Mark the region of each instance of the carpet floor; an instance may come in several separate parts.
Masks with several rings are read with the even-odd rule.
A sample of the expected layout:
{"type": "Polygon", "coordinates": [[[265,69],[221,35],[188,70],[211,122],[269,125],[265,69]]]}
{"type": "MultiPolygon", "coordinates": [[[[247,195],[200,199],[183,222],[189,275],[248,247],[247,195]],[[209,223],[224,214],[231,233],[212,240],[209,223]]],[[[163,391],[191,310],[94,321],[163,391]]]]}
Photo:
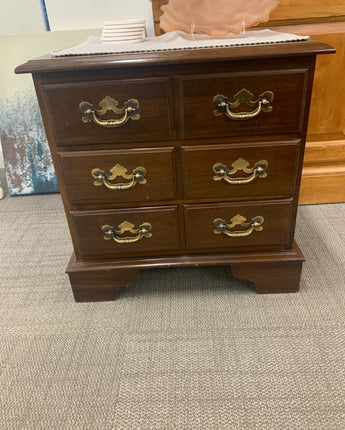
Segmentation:
{"type": "Polygon", "coordinates": [[[64,271],[72,251],[69,235],[59,195],[8,197],[0,201],[0,430],[76,429],[89,430],[173,429],[288,430],[345,429],[345,204],[303,206],[299,209],[296,238],[306,257],[299,293],[258,296],[249,282],[232,278],[230,267],[177,268],[141,271],[137,281],[121,290],[117,301],[98,303],[75,303],[64,271]]]}

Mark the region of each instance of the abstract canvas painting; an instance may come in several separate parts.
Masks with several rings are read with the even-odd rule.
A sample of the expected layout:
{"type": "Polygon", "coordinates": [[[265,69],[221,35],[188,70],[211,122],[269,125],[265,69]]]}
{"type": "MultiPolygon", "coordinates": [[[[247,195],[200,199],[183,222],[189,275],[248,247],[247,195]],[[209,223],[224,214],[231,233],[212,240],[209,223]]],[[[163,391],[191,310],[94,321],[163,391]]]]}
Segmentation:
{"type": "Polygon", "coordinates": [[[46,136],[40,113],[34,92],[32,87],[32,90],[25,93],[17,93],[5,98],[0,98],[0,133],[9,192],[12,195],[45,193],[58,192],[58,188],[57,181],[50,154],[46,136]]]}
{"type": "Polygon", "coordinates": [[[31,76],[23,76],[15,75],[14,71],[15,67],[26,60],[32,49],[31,45],[35,46],[35,50],[39,49],[38,38],[44,39],[45,33],[32,35],[26,34],[17,35],[0,36],[0,49],[3,54],[0,60],[1,73],[0,78],[0,136],[9,193],[14,195],[59,192],[57,181],[50,154],[46,136],[31,76]]]}
{"type": "Polygon", "coordinates": [[[78,30],[17,34],[0,36],[0,91],[0,135],[7,181],[10,195],[16,195],[58,192],[58,185],[49,150],[46,136],[31,76],[29,74],[23,75],[15,75],[14,68],[32,58],[57,50],[80,43],[91,35],[100,35],[100,30],[94,29],[92,30],[78,30]]]}

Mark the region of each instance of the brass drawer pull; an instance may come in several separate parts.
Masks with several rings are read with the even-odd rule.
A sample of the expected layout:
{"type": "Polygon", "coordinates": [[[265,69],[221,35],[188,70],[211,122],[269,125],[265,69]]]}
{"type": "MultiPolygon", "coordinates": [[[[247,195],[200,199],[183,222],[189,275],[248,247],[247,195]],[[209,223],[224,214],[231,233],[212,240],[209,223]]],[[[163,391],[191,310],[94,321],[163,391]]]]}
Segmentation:
{"type": "Polygon", "coordinates": [[[245,89],[243,89],[234,95],[235,102],[229,102],[228,98],[221,94],[216,95],[213,100],[216,107],[214,111],[214,116],[220,116],[224,114],[232,120],[246,120],[251,119],[257,116],[261,111],[266,113],[271,112],[273,108],[270,104],[273,101],[274,95],[271,91],[267,91],[259,96],[258,100],[254,101],[252,100],[254,96],[252,93],[245,89]],[[230,110],[238,107],[243,103],[250,107],[256,108],[250,112],[233,112],[230,110]]]}
{"type": "Polygon", "coordinates": [[[235,162],[231,164],[232,169],[228,169],[226,165],[221,163],[216,163],[213,165],[213,169],[215,176],[213,177],[214,181],[219,181],[223,180],[232,185],[238,185],[247,184],[253,181],[256,177],[261,178],[265,178],[267,175],[266,170],[268,166],[268,162],[265,160],[261,160],[256,163],[253,168],[248,168],[249,164],[245,159],[239,158],[235,162]],[[251,175],[247,177],[239,177],[231,178],[230,175],[235,175],[238,171],[242,171],[251,175]]]}
{"type": "Polygon", "coordinates": [[[151,231],[152,227],[150,223],[145,222],[140,225],[136,230],[134,225],[128,221],[124,221],[119,225],[117,231],[113,226],[107,225],[102,225],[102,231],[104,234],[104,240],[113,240],[118,243],[123,244],[135,243],[142,239],[143,237],[148,238],[152,237],[151,231]],[[137,236],[121,237],[126,231],[133,234],[137,236]]]}
{"type": "Polygon", "coordinates": [[[136,120],[140,120],[139,108],[139,104],[138,100],[134,99],[130,99],[125,103],[123,108],[118,108],[119,102],[116,100],[108,96],[106,96],[99,104],[102,109],[98,110],[92,104],[84,101],[80,103],[79,108],[83,115],[82,120],[85,124],[92,121],[101,126],[108,128],[119,127],[125,124],[129,119],[136,120]],[[102,120],[97,117],[103,115],[110,110],[115,113],[124,116],[119,119],[102,120]]]}
{"type": "Polygon", "coordinates": [[[142,184],[146,184],[148,180],[144,179],[147,170],[143,167],[138,167],[133,170],[132,174],[127,174],[127,169],[117,163],[113,168],[110,169],[111,175],[107,175],[104,171],[98,168],[94,168],[91,172],[92,176],[97,180],[93,181],[95,186],[100,186],[104,184],[108,189],[120,191],[121,190],[126,190],[130,188],[135,186],[137,183],[142,184]],[[120,176],[127,179],[131,181],[127,183],[114,183],[108,182],[115,179],[120,176]]]}
{"type": "Polygon", "coordinates": [[[250,235],[254,231],[263,231],[263,225],[264,219],[262,216],[258,216],[254,217],[251,221],[247,222],[247,219],[241,215],[238,214],[231,219],[229,224],[226,223],[225,220],[217,218],[213,220],[213,224],[215,228],[214,230],[214,234],[224,234],[230,237],[245,237],[250,235]],[[240,226],[248,229],[246,230],[237,230],[229,231],[232,229],[236,227],[236,226],[240,226]]]}

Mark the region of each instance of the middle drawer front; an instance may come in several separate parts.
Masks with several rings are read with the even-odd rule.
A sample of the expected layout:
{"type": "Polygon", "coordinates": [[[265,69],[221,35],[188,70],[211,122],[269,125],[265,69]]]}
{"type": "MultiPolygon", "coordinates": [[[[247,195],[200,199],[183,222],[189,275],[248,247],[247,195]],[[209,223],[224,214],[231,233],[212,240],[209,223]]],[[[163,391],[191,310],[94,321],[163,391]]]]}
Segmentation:
{"type": "Polygon", "coordinates": [[[71,204],[109,203],[142,202],[169,200],[175,198],[175,189],[173,147],[159,148],[104,151],[81,151],[61,153],[59,155],[68,197],[71,204]]]}
{"type": "Polygon", "coordinates": [[[158,255],[178,250],[180,244],[179,240],[178,215],[177,206],[164,206],[117,210],[95,211],[80,211],[71,213],[77,240],[80,256],[93,259],[129,256],[158,255]]]}
{"type": "Polygon", "coordinates": [[[182,148],[185,174],[185,195],[187,199],[210,198],[258,198],[279,196],[280,198],[289,197],[294,193],[296,172],[298,159],[297,154],[299,141],[282,142],[246,145],[208,145],[182,148]]]}

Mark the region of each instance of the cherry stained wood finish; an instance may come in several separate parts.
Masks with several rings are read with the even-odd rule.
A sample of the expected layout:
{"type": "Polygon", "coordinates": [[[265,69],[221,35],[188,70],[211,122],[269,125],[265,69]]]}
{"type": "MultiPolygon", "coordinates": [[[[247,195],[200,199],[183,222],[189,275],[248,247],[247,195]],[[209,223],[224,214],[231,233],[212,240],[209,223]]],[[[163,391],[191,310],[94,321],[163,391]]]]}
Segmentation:
{"type": "Polygon", "coordinates": [[[231,262],[231,267],[234,275],[240,278],[249,280],[254,282],[256,291],[261,294],[274,293],[281,293],[298,292],[302,269],[302,265],[305,260],[303,255],[296,242],[294,242],[293,247],[285,251],[278,256],[276,253],[256,255],[251,255],[251,264],[247,265],[244,258],[239,258],[231,262]]]}
{"type": "Polygon", "coordinates": [[[75,301],[80,302],[105,301],[113,301],[116,297],[117,292],[120,287],[134,281],[138,275],[138,269],[134,268],[128,269],[118,269],[96,270],[93,268],[86,268],[81,271],[76,269],[77,265],[74,253],[73,254],[66,271],[69,277],[75,301]]]}
{"type": "MultiPolygon", "coordinates": [[[[241,197],[256,199],[266,196],[272,197],[276,196],[289,197],[294,194],[297,165],[297,157],[300,141],[284,141],[283,142],[267,143],[255,142],[249,145],[245,143],[222,145],[203,145],[182,147],[185,171],[184,175],[185,181],[185,198],[190,199],[213,198],[224,199],[234,199],[241,197]],[[257,177],[248,184],[230,184],[223,179],[219,181],[214,180],[215,173],[212,167],[217,163],[221,163],[232,169],[232,164],[240,158],[246,160],[249,168],[253,168],[258,161],[265,160],[269,163],[266,172],[267,176],[263,178],[257,177]]],[[[230,179],[246,178],[252,175],[239,170],[236,174],[229,175],[230,179]]]]}
{"type": "MultiPolygon", "coordinates": [[[[318,148],[315,148],[314,143],[319,142],[324,150],[333,149],[335,144],[341,148],[345,141],[345,97],[337,97],[338,94],[344,94],[345,82],[345,75],[343,71],[345,48],[345,1],[339,0],[281,0],[279,5],[271,12],[269,21],[258,25],[261,27],[268,27],[272,30],[295,34],[308,35],[313,39],[332,45],[336,48],[336,55],[318,58],[316,65],[315,77],[306,148],[309,153],[316,149],[313,166],[305,165],[302,172],[301,193],[299,201],[301,204],[339,202],[345,202],[344,172],[345,168],[344,156],[326,164],[322,155],[318,148]]],[[[156,36],[162,33],[159,24],[161,12],[160,6],[169,0],[152,0],[155,31],[156,36]]]]}
{"type": "Polygon", "coordinates": [[[134,281],[138,273],[138,269],[152,269],[156,267],[165,268],[196,266],[230,265],[234,275],[240,278],[248,279],[254,283],[254,287],[258,293],[278,293],[297,292],[302,269],[302,265],[305,259],[295,241],[292,248],[277,252],[272,251],[264,252],[229,253],[181,256],[173,256],[139,259],[135,258],[97,261],[93,262],[78,261],[73,253],[66,271],[69,276],[75,300],[79,302],[114,300],[119,290],[122,286],[134,281]]]}
{"type": "MultiPolygon", "coordinates": [[[[59,153],[63,173],[69,200],[71,204],[109,203],[118,204],[133,202],[144,202],[166,200],[173,200],[176,196],[176,189],[175,185],[173,147],[164,148],[134,149],[123,149],[111,151],[87,151],[65,152],[59,153]],[[111,190],[104,185],[98,186],[93,185],[95,180],[91,173],[93,169],[98,168],[104,171],[107,175],[111,175],[110,169],[119,164],[127,169],[127,174],[131,174],[136,167],[144,167],[146,171],[145,179],[146,183],[137,183],[132,187],[126,190],[111,190]]],[[[114,184],[131,182],[120,176],[108,182],[114,184]]]]}
{"type": "MultiPolygon", "coordinates": [[[[168,79],[165,77],[139,80],[135,79],[128,79],[93,81],[73,81],[60,84],[47,84],[43,86],[46,95],[57,144],[58,145],[84,144],[102,142],[112,142],[116,140],[124,142],[162,140],[171,138],[171,133],[168,79]],[[129,119],[126,125],[118,128],[108,128],[102,127],[92,122],[82,123],[82,114],[79,108],[79,104],[85,101],[94,105],[95,109],[101,109],[99,104],[107,95],[118,101],[120,109],[130,99],[138,99],[141,119],[135,120],[129,119]]],[[[99,117],[101,120],[121,118],[123,116],[110,111],[99,117]]]]}
{"type": "MultiPolygon", "coordinates": [[[[126,209],[101,211],[80,211],[72,212],[72,216],[77,237],[79,250],[81,256],[94,259],[136,255],[145,256],[147,253],[155,255],[161,255],[163,251],[175,252],[180,248],[178,215],[176,206],[126,209]],[[120,244],[112,240],[104,240],[104,235],[101,229],[103,225],[111,225],[115,230],[119,230],[119,225],[125,221],[131,222],[137,228],[143,223],[150,223],[152,227],[151,231],[152,237],[144,237],[137,242],[125,244],[120,244]]],[[[126,231],[121,237],[132,237],[136,235],[126,231]]]]}
{"type": "Polygon", "coordinates": [[[138,268],[230,264],[240,275],[248,267],[248,277],[257,284],[258,292],[297,291],[303,258],[293,240],[316,54],[335,52],[330,46],[316,42],[302,42],[263,46],[156,53],[35,59],[16,69],[17,73],[32,72],[74,247],[74,254],[67,269],[76,301],[113,299],[115,290],[134,279],[138,268]],[[244,192],[241,188],[227,195],[222,191],[212,193],[205,183],[205,176],[201,175],[197,194],[198,180],[190,178],[201,172],[197,170],[222,153],[227,163],[240,153],[249,160],[269,158],[268,182],[271,186],[262,191],[259,180],[244,192]],[[110,168],[114,154],[123,156],[129,168],[137,167],[132,162],[143,159],[154,169],[150,194],[137,194],[145,186],[138,184],[124,197],[114,200],[113,194],[101,189],[95,201],[93,186],[90,191],[90,167],[110,168]],[[83,124],[78,109],[80,101],[95,102],[107,94],[116,99],[140,98],[132,92],[133,88],[142,93],[143,121],[131,121],[117,129],[103,130],[95,124],[83,124]],[[256,96],[269,89],[275,93],[271,120],[267,120],[264,113],[251,120],[232,123],[225,117],[213,118],[212,100],[216,91],[233,90],[233,94],[243,86],[256,96]],[[248,219],[259,214],[265,218],[263,232],[254,232],[239,242],[207,232],[205,226],[216,217],[230,218],[239,213],[248,219]],[[143,222],[152,223],[152,236],[130,244],[120,244],[103,238],[102,225],[107,224],[116,227],[126,220],[138,227],[143,222]],[[273,281],[280,271],[285,279],[280,283],[273,281]],[[205,111],[213,121],[220,120],[211,127],[205,116],[205,111]],[[108,94],[112,88],[118,94],[108,94]],[[99,165],[103,159],[109,165],[99,165]]]}
{"type": "MultiPolygon", "coordinates": [[[[289,59],[303,57],[306,61],[307,57],[313,58],[317,55],[335,53],[335,49],[328,44],[316,41],[303,41],[296,43],[283,43],[279,44],[216,48],[200,50],[200,49],[143,53],[92,55],[69,57],[54,57],[50,54],[31,60],[19,66],[15,70],[16,74],[29,73],[35,74],[49,73],[54,80],[64,79],[59,72],[75,72],[80,75],[84,72],[114,70],[128,68],[132,73],[148,67],[151,71],[160,66],[173,66],[199,64],[206,65],[212,63],[214,67],[218,62],[233,61],[260,60],[259,67],[263,68],[268,59],[289,59]]],[[[229,69],[223,71],[229,72],[229,69]]],[[[46,74],[43,78],[48,77],[46,74]]]]}
{"type": "Polygon", "coordinates": [[[235,276],[249,280],[255,283],[256,292],[260,294],[277,293],[286,293],[297,292],[299,289],[299,284],[301,276],[303,261],[299,261],[285,262],[287,261],[267,262],[253,263],[249,266],[241,264],[235,264],[231,265],[233,273],[235,276]]]}
{"type": "MultiPolygon", "coordinates": [[[[179,78],[181,91],[181,120],[182,134],[184,138],[260,134],[264,134],[292,132],[298,132],[302,131],[305,100],[306,100],[309,68],[304,69],[278,70],[259,70],[251,72],[245,70],[240,72],[208,75],[186,76],[179,78]],[[259,96],[267,91],[273,92],[274,98],[271,104],[272,112],[266,113],[262,112],[250,121],[234,121],[224,116],[214,116],[214,110],[213,97],[219,94],[223,95],[233,102],[235,94],[244,88],[253,94],[253,101],[258,100],[259,96]]],[[[249,112],[255,109],[242,104],[234,112],[249,112]]]]}
{"type": "MultiPolygon", "coordinates": [[[[257,249],[274,246],[277,249],[291,246],[290,216],[291,208],[291,201],[280,201],[251,202],[227,204],[199,205],[185,205],[185,216],[187,245],[187,249],[197,249],[222,251],[233,252],[239,251],[244,248],[249,249],[257,249]],[[224,234],[215,234],[213,222],[216,219],[223,219],[226,223],[231,224],[231,219],[237,215],[240,215],[246,218],[248,222],[256,216],[262,216],[264,219],[262,231],[253,231],[249,236],[241,237],[230,237],[224,234]]],[[[242,231],[247,230],[247,228],[237,226],[230,230],[242,231]]]]}

